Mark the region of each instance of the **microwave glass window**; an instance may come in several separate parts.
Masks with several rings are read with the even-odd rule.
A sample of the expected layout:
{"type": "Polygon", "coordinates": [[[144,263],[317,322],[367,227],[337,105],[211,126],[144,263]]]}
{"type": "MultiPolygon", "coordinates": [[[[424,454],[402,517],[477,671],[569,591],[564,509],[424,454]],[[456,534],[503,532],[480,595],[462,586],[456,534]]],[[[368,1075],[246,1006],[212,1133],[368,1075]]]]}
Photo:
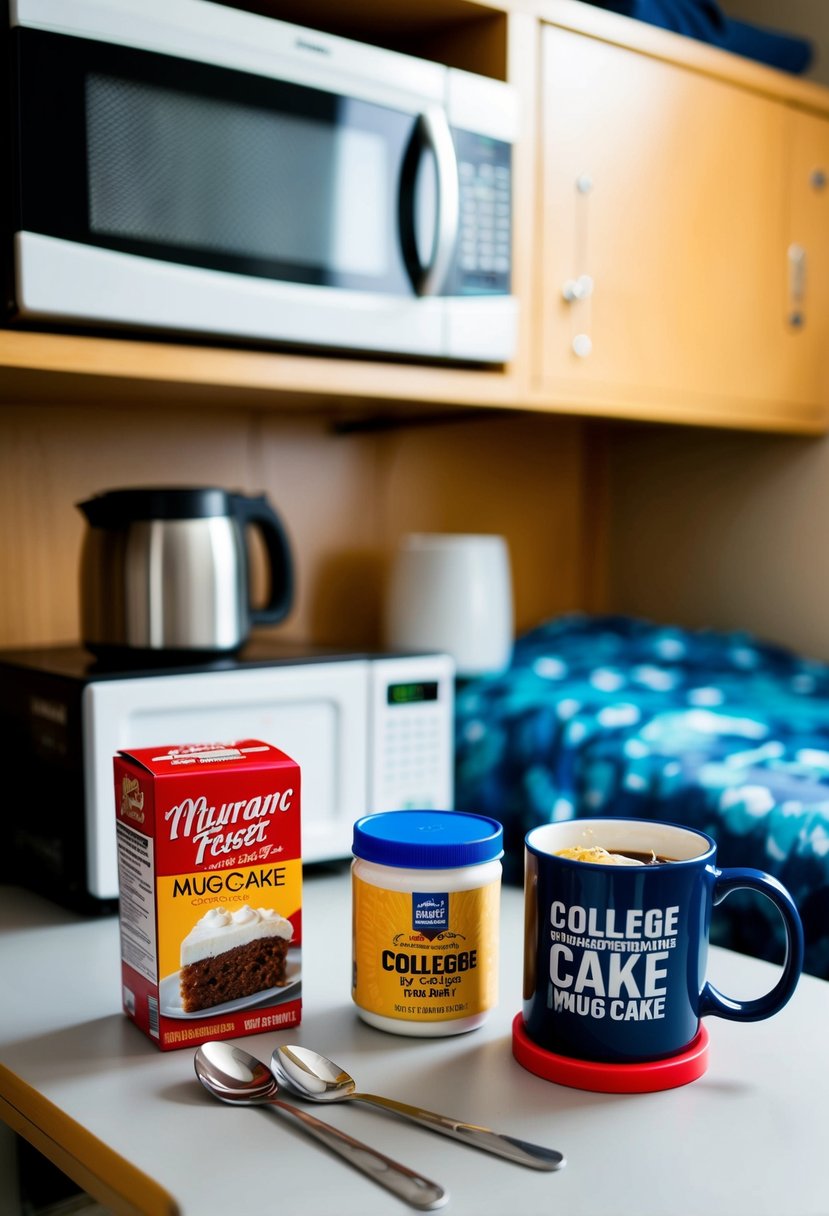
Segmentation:
{"type": "Polygon", "coordinates": [[[381,134],[354,126],[342,126],[237,103],[200,97],[151,84],[96,73],[87,76],[86,93],[90,226],[92,233],[289,263],[345,275],[384,277],[388,272],[389,244],[378,236],[392,230],[394,217],[390,215],[388,145],[381,134]]]}
{"type": "Polygon", "coordinates": [[[21,131],[17,229],[158,260],[260,278],[404,296],[415,294],[401,244],[399,221],[402,167],[417,126],[417,114],[289,81],[124,46],[24,29],[17,34],[21,131]],[[54,181],[61,182],[60,207],[55,202],[54,181]]]}

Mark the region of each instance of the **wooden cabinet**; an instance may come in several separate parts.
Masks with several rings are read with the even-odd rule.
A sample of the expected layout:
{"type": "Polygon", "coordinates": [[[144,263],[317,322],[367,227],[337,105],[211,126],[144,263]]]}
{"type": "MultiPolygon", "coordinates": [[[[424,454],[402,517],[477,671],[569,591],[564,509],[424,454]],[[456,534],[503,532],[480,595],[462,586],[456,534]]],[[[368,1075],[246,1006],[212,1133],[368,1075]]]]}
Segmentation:
{"type": "MultiPolygon", "coordinates": [[[[818,353],[793,337],[789,316],[788,251],[798,226],[815,262],[829,246],[829,224],[820,231],[817,200],[803,181],[807,145],[829,143],[829,121],[792,112],[781,99],[690,67],[568,29],[546,26],[542,32],[540,153],[541,219],[539,308],[534,376],[544,395],[559,404],[624,416],[775,429],[823,429],[829,407],[829,386],[816,372],[818,353]]],[[[817,329],[818,297],[815,287],[813,331],[817,329]]]]}

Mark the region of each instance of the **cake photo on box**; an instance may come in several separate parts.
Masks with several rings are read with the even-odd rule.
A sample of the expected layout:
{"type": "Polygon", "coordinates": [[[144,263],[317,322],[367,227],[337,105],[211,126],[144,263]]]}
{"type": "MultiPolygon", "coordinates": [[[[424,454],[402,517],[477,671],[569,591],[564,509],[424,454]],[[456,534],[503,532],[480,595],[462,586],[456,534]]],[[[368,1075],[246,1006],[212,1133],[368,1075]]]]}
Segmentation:
{"type": "Polygon", "coordinates": [[[293,931],[292,923],[270,908],[255,909],[246,905],[231,913],[224,906],[209,910],[181,942],[180,996],[183,1012],[190,1013],[242,998],[286,983],[286,958],[293,931]]]}

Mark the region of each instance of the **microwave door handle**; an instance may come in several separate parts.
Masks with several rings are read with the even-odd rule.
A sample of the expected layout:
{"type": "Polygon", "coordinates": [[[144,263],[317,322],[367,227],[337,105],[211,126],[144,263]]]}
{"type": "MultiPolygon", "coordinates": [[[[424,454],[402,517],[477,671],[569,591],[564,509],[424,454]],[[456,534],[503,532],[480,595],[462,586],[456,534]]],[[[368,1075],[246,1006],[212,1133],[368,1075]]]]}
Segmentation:
{"type": "Polygon", "coordinates": [[[400,237],[405,264],[417,296],[439,295],[453,261],[458,236],[460,207],[458,166],[451,130],[444,111],[436,107],[419,114],[403,162],[400,181],[399,204],[400,237]],[[436,171],[436,222],[430,260],[425,264],[421,261],[417,245],[415,224],[417,171],[423,155],[429,151],[433,155],[436,171]]]}

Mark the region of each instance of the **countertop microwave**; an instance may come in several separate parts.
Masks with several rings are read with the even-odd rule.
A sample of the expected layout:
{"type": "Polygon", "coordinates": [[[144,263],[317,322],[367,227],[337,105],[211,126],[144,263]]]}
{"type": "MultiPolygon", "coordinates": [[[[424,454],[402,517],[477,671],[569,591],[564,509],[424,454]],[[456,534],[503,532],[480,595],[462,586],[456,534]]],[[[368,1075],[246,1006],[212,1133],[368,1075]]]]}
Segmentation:
{"type": "Polygon", "coordinates": [[[350,858],[353,824],[362,814],[411,808],[453,809],[455,663],[449,655],[347,652],[329,648],[307,649],[259,637],[237,655],[179,666],[103,665],[80,647],[52,647],[0,651],[0,762],[26,796],[8,804],[2,876],[86,913],[111,908],[118,896],[113,759],[121,748],[231,741],[251,736],[273,743],[301,765],[303,864],[350,858]]]}
{"type": "Polygon", "coordinates": [[[518,131],[518,101],[510,84],[204,0],[10,0],[13,211],[8,238],[9,324],[129,330],[307,348],[487,364],[509,361],[516,345],[517,307],[512,291],[512,154],[518,131]]]}

